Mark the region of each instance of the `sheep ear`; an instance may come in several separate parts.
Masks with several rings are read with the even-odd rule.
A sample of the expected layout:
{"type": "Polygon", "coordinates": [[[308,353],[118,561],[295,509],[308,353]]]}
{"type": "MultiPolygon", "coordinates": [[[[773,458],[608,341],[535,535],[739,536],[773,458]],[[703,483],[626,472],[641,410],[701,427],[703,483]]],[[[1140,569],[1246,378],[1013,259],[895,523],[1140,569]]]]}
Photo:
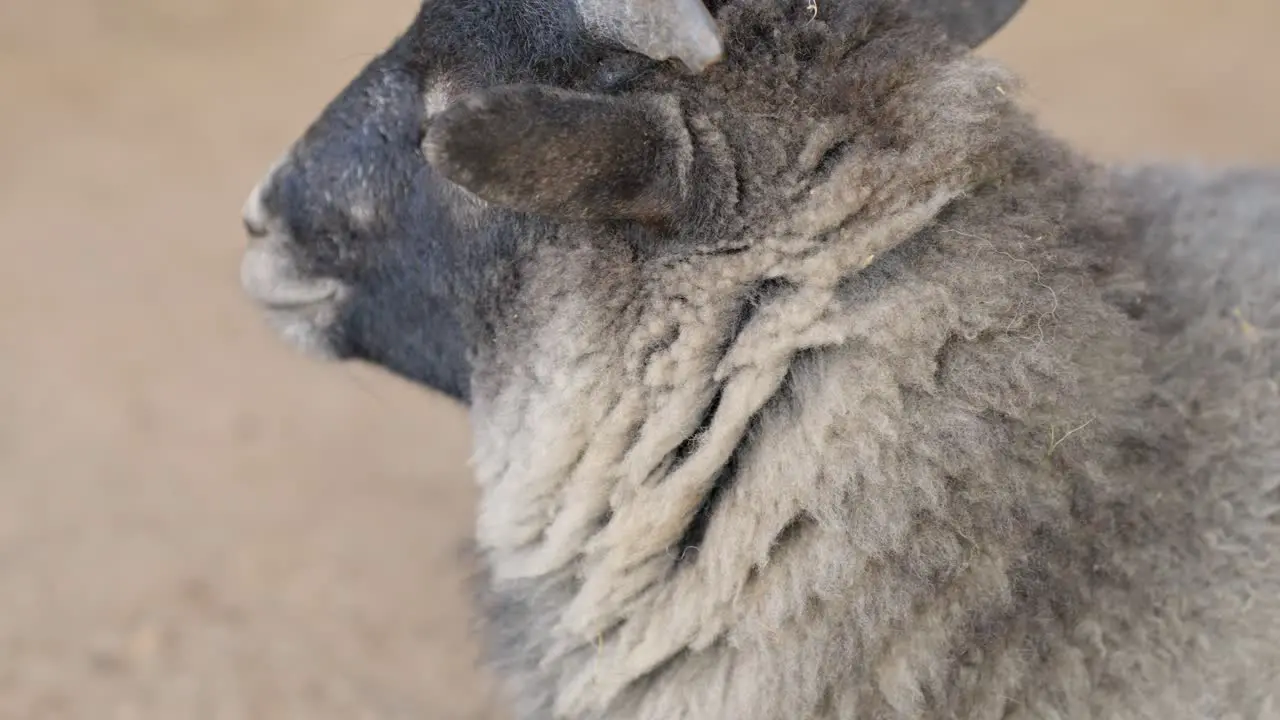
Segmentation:
{"type": "Polygon", "coordinates": [[[430,164],[445,177],[489,202],[512,209],[570,219],[627,219],[657,222],[676,213],[684,201],[683,181],[691,158],[687,135],[673,109],[665,108],[659,101],[640,98],[593,95],[540,86],[519,85],[496,88],[464,96],[430,121],[423,148],[430,164]]]}
{"type": "Polygon", "coordinates": [[[1026,0],[907,0],[907,6],[916,12],[935,19],[943,26],[950,38],[970,48],[976,48],[994,35],[1007,24],[1024,4],[1026,0]]]}

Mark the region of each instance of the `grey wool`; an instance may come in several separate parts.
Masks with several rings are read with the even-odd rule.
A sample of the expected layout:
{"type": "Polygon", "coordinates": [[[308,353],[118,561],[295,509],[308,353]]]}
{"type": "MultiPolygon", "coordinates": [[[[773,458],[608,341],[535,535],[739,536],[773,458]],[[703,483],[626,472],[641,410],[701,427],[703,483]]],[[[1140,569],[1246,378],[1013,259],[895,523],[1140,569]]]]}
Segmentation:
{"type": "Polygon", "coordinates": [[[1018,78],[947,35],[946,26],[891,0],[733,0],[708,4],[723,39],[723,57],[696,73],[593,40],[570,1],[427,0],[409,31],[345,90],[253,193],[245,217],[256,243],[246,255],[246,285],[292,340],[325,356],[372,361],[468,405],[481,503],[471,556],[488,655],[518,720],[1280,719],[1280,170],[1100,165],[1049,135],[1018,105],[1018,78]],[[273,302],[314,280],[324,303],[273,302]]]}

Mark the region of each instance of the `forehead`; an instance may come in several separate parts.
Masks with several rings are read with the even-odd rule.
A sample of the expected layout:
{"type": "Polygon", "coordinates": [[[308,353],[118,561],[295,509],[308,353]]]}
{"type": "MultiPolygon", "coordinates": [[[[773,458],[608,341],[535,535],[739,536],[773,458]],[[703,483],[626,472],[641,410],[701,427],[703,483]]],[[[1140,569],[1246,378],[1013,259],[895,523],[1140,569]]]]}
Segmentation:
{"type": "Polygon", "coordinates": [[[451,82],[464,86],[483,86],[501,82],[548,81],[570,76],[600,49],[587,34],[572,0],[425,0],[403,39],[411,62],[427,77],[448,74],[451,82]]]}
{"type": "MultiPolygon", "coordinates": [[[[537,83],[584,91],[613,93],[624,88],[736,97],[743,107],[796,105],[785,92],[793,87],[811,88],[822,85],[798,68],[814,61],[814,43],[821,44],[824,32],[802,27],[812,20],[804,5],[765,1],[736,3],[707,2],[708,8],[734,7],[725,19],[726,40],[732,42],[723,61],[695,76],[678,69],[674,60],[661,62],[627,50],[614,41],[594,35],[585,24],[574,0],[426,0],[396,47],[421,84],[430,117],[459,93],[506,84],[537,83]],[[762,69],[776,87],[762,93],[754,78],[762,69]],[[789,66],[793,77],[777,65],[789,66]]],[[[846,14],[859,0],[831,0],[846,14]]]]}

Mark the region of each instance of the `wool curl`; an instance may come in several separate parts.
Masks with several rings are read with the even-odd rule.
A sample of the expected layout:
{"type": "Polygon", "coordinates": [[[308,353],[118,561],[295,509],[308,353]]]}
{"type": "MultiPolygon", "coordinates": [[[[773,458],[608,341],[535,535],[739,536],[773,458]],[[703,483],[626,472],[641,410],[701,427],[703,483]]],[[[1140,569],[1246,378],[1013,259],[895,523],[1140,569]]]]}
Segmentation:
{"type": "MultiPolygon", "coordinates": [[[[1058,717],[1275,717],[1280,681],[1280,533],[1275,459],[1280,458],[1280,397],[1269,377],[1276,337],[1177,303],[1179,289],[1252,295],[1255,329],[1276,317],[1276,290],[1240,273],[1227,277],[1253,286],[1206,291],[1196,278],[1213,277],[1222,255],[1203,256],[1221,228],[1182,217],[1200,176],[1165,185],[1093,165],[1039,130],[1013,103],[1016,80],[992,63],[961,54],[884,3],[862,3],[856,23],[814,22],[768,2],[740,2],[721,13],[729,56],[702,79],[672,81],[694,133],[719,138],[725,165],[738,169],[736,250],[636,259],[607,234],[548,244],[524,260],[520,342],[492,351],[472,408],[482,505],[477,543],[496,666],[509,678],[520,717],[577,719],[1058,717]]],[[[1212,222],[1246,224],[1254,205],[1212,222]]],[[[1260,238],[1237,232],[1242,250],[1260,238]]]]}

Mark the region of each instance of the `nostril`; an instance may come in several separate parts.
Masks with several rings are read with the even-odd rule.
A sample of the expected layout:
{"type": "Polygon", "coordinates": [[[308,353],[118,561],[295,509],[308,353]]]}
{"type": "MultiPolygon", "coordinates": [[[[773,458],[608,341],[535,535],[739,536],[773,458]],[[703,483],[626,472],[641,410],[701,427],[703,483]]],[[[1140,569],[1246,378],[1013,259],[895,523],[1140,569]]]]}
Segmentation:
{"type": "Polygon", "coordinates": [[[265,206],[263,197],[270,174],[268,178],[261,181],[254,187],[247,197],[241,210],[241,217],[246,234],[252,239],[257,239],[270,235],[271,222],[269,222],[270,214],[265,206]]]}
{"type": "Polygon", "coordinates": [[[264,224],[254,218],[244,217],[243,222],[246,234],[251,238],[261,238],[267,235],[268,231],[264,224]]]}

